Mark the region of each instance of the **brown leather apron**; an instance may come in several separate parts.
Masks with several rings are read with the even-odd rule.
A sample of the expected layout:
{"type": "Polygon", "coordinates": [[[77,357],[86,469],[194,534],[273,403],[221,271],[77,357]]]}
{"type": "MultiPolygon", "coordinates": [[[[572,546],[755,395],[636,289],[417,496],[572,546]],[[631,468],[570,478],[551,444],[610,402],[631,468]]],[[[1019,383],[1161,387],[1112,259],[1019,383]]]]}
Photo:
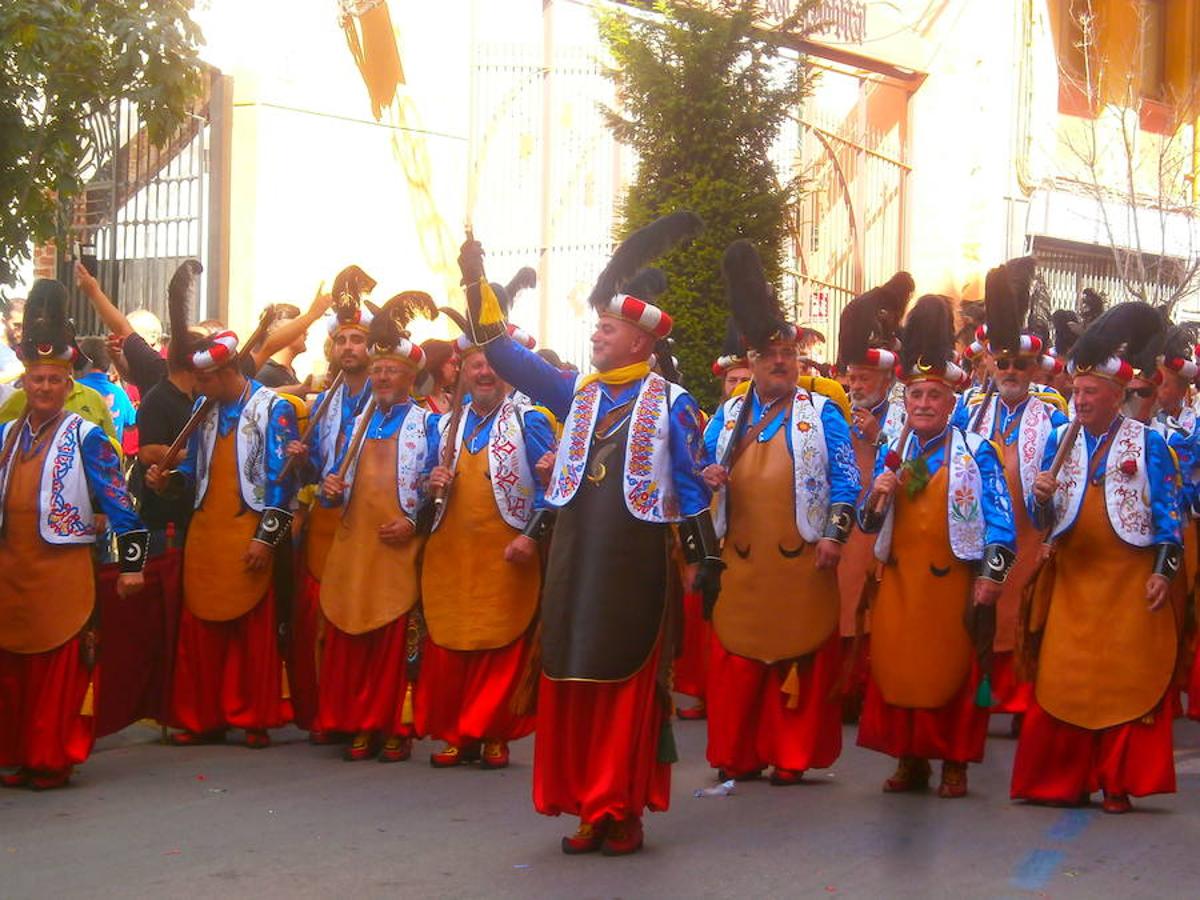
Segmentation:
{"type": "Polygon", "coordinates": [[[322,578],[320,604],[328,621],[346,634],[362,634],[390,624],[412,608],[418,597],[417,562],[425,538],[416,536],[401,544],[387,544],[378,538],[378,527],[402,517],[396,489],[398,440],[394,438],[368,439],[363,442],[349,504],[336,529],[322,578]]]}
{"type": "Polygon", "coordinates": [[[1022,593],[1027,584],[1037,571],[1042,552],[1043,534],[1034,525],[1026,511],[1019,469],[1019,447],[1015,444],[1000,449],[1004,465],[1005,477],[1013,507],[1017,544],[1016,560],[1006,580],[996,608],[996,629],[993,649],[997,652],[1006,652],[1015,650],[1022,593]]]}
{"type": "Polygon", "coordinates": [[[45,458],[58,428],[47,428],[47,433],[29,456],[16,452],[5,502],[3,532],[0,536],[0,649],[13,653],[30,654],[53,650],[70,640],[83,628],[92,612],[95,596],[94,572],[90,546],[86,544],[51,545],[42,539],[39,529],[39,498],[45,458]]]}
{"type": "Polygon", "coordinates": [[[949,702],[962,687],[972,669],[973,645],[963,620],[973,585],[972,567],[954,557],[949,540],[948,517],[948,470],[944,464],[920,493],[910,499],[902,486],[896,491],[894,533],[890,558],[884,568],[872,615],[871,672],[887,704],[908,708],[936,709],[949,702]]]}
{"type": "Polygon", "coordinates": [[[734,654],[768,663],[804,656],[822,645],[839,623],[840,601],[835,570],[817,570],[815,548],[804,541],[796,526],[794,468],[783,428],[766,442],[753,441],[739,456],[728,479],[728,509],[729,523],[721,556],[727,565],[712,623],[723,646],[734,654]]]}
{"type": "Polygon", "coordinates": [[[487,447],[474,455],[463,448],[459,454],[455,470],[456,475],[443,520],[427,541],[421,578],[422,607],[430,638],[440,647],[462,651],[495,649],[509,645],[526,631],[536,610],[541,579],[538,557],[517,565],[503,560],[504,549],[520,532],[501,519],[490,480],[487,447]]]}
{"type": "Polygon", "coordinates": [[[316,580],[321,581],[336,529],[341,518],[341,509],[337,507],[327,507],[316,501],[308,511],[304,552],[307,571],[316,580]]]}
{"type": "Polygon", "coordinates": [[[264,598],[272,583],[272,566],[268,565],[257,571],[249,571],[242,560],[256,530],[261,515],[243,504],[238,476],[234,428],[228,435],[216,437],[206,495],[191,519],[185,542],[183,588],[185,605],[194,616],[205,621],[229,621],[248,613],[264,598]]]}
{"type": "Polygon", "coordinates": [[[1150,613],[1145,601],[1145,585],[1153,570],[1155,548],[1134,548],[1115,534],[1108,517],[1103,486],[1089,485],[1075,525],[1058,541],[1055,558],[1055,577],[1039,660],[1036,687],[1037,702],[1054,717],[1082,728],[1101,729],[1141,718],[1156,707],[1170,683],[1176,660],[1176,620],[1169,605],[1150,613]]]}
{"type": "MultiPolygon", "coordinates": [[[[836,571],[840,594],[840,617],[839,628],[841,636],[852,637],[856,632],[856,612],[868,575],[875,572],[877,565],[874,555],[876,535],[864,533],[860,528],[854,528],[843,546],[841,558],[836,571]]],[[[872,485],[877,446],[852,434],[852,439],[861,481],[864,486],[872,485]]],[[[869,616],[864,630],[869,632],[869,616]]]]}

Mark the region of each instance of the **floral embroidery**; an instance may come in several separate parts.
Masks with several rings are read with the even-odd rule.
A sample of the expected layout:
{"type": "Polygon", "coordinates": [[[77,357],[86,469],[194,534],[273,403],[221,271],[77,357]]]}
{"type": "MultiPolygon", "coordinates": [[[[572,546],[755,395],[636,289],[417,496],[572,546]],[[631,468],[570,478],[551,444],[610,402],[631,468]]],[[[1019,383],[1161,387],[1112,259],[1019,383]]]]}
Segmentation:
{"type": "Polygon", "coordinates": [[[76,462],[79,449],[79,427],[75,425],[63,430],[61,441],[54,447],[54,456],[51,468],[50,505],[47,516],[47,523],[54,534],[63,537],[92,534],[95,529],[85,522],[79,507],[69,502],[64,495],[66,478],[76,462]]]}
{"type": "Polygon", "coordinates": [[[565,502],[572,497],[580,484],[587,459],[600,391],[599,383],[595,382],[576,394],[570,413],[570,429],[564,442],[566,448],[560,446],[560,453],[565,449],[565,455],[562,465],[558,466],[551,484],[548,499],[561,502],[565,502]]]}

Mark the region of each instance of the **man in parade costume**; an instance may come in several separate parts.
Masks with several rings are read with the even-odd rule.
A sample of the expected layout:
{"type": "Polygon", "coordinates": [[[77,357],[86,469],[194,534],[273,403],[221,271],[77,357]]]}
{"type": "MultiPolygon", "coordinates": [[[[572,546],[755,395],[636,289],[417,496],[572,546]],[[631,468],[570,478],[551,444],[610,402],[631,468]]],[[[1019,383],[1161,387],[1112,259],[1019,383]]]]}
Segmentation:
{"type": "Polygon", "coordinates": [[[194,288],[178,290],[179,279],[195,280],[195,271],[184,264],[176,273],[170,295],[185,307],[172,310],[171,352],[179,354],[194,371],[198,410],[210,399],[209,410],[188,440],[186,457],[175,472],[153,464],[146,473],[147,485],[162,493],[195,485],[195,511],[190,522],[183,552],[183,604],[178,633],[169,720],[182,730],[172,735],[174,745],[190,745],[222,738],[227,728],[244,728],[246,746],[257,749],[270,746],[268,729],[286,724],[291,708],[284,698],[283,665],[277,640],[276,598],[272,583],[275,548],[289,538],[293,492],[292,479],[280,480],[287,444],[298,436],[293,404],[242,374],[236,334],[227,330],[206,338],[195,338],[186,331],[186,300],[194,288]]]}
{"type": "Polygon", "coordinates": [[[1130,797],[1175,791],[1171,710],[1167,700],[1176,662],[1178,630],[1170,604],[1170,582],[1181,567],[1180,511],[1175,467],[1165,441],[1157,432],[1120,413],[1136,360],[1163,327],[1159,311],[1144,303],[1123,303],[1107,311],[1080,338],[1069,359],[1074,375],[1076,420],[1083,427],[1061,426],[1051,434],[1027,504],[1035,521],[1048,528],[1055,548],[1037,583],[1028,619],[1028,631],[1041,634],[1034,701],[1026,715],[1014,764],[1012,797],[1056,804],[1085,803],[1092,791],[1103,790],[1105,812],[1122,813],[1131,809],[1130,797]],[[1065,447],[1059,471],[1051,472],[1061,442],[1065,447]]]}
{"type": "Polygon", "coordinates": [[[588,299],[600,317],[592,337],[593,375],[561,372],[508,338],[495,303],[485,295],[480,247],[469,242],[461,259],[469,294],[482,298],[473,326],[494,368],[506,380],[566,420],[546,498],[557,514],[543,589],[541,677],[534,761],[534,803],[542,814],[577,814],[582,822],[575,835],[562,839],[563,852],[571,854],[602,850],[611,855],[635,852],[643,846],[642,809],[665,810],[669,804],[670,762],[674,759],[665,671],[671,659],[667,646],[671,523],[679,523],[700,564],[702,588],[712,593],[717,587],[721,562],[708,510],[711,495],[699,474],[703,456],[698,407],[684,390],[650,373],[649,359],[656,340],[668,334],[672,320],[660,309],[622,290],[642,267],[700,229],[700,221],[691,213],[676,213],[635,232],[617,250],[588,299]]]}
{"type": "MultiPolygon", "coordinates": [[[[334,471],[335,465],[350,438],[355,420],[371,396],[368,369],[367,334],[373,314],[362,304],[362,295],[374,288],[376,282],[356,265],[343,269],[334,279],[331,310],[325,315],[331,346],[331,360],[342,380],[332,394],[322,391],[315,400],[314,410],[323,406],[325,411],[306,444],[295,440],[286,448],[289,455],[303,459],[302,478],[306,483],[319,482],[334,471]]],[[[322,573],[341,513],[340,506],[330,505],[319,492],[304,518],[300,572],[289,645],[288,670],[296,725],[312,729],[317,703],[317,673],[319,668],[320,598],[322,573]]],[[[330,735],[313,729],[309,739],[318,744],[328,742],[330,735]]]]}
{"type": "MultiPolygon", "coordinates": [[[[555,449],[553,426],[545,412],[511,399],[510,386],[496,375],[483,352],[465,333],[455,343],[469,404],[461,414],[444,416],[440,423],[442,464],[432,470],[431,488],[442,493],[424,555],[421,578],[422,609],[429,634],[423,649],[415,703],[417,731],[445,741],[444,748],[430,756],[433,767],[449,767],[478,759],[485,769],[504,768],[509,762],[508,742],[532,733],[535,721],[529,709],[513,709],[516,692],[524,678],[535,640],[532,634],[541,584],[541,563],[537,542],[525,533],[545,506],[543,492],[534,471],[539,458],[555,449]]],[[[532,350],[533,340],[510,325],[511,339],[532,350]]]]}
{"type": "Polygon", "coordinates": [[[67,294],[61,282],[42,279],[34,283],[27,304],[19,354],[24,365],[25,411],[19,420],[0,426],[0,767],[17,769],[0,777],[4,787],[58,788],[68,782],[74,766],[87,760],[94,738],[94,684],[99,681],[96,663],[94,546],[97,536],[96,514],[108,516],[108,528],[117,534],[120,571],[116,587],[122,598],[141,590],[149,536],[135,513],[122,475],[118,453],[101,429],[64,407],[72,382],[73,340],[65,315],[67,294]]]}
{"type": "Polygon", "coordinates": [[[419,297],[432,306],[426,294],[393,297],[372,319],[368,335],[372,399],[354,427],[362,430],[361,450],[352,437],[338,457],[336,467],[323,481],[322,492],[343,509],[322,574],[319,604],[327,624],[321,661],[316,729],[321,732],[344,732],[356,735],[343,757],[351,762],[378,756],[382,763],[408,760],[415,731],[412,716],[412,690],[407,669],[410,613],[418,598],[418,558],[425,539],[416,534],[416,518],[428,491],[428,476],[436,461],[438,417],[414,404],[409,396],[413,381],[424,365],[424,352],[410,340],[405,327],[416,312],[434,316],[437,310],[413,304],[411,297],[419,297]]]}
{"type": "MultiPolygon", "coordinates": [[[[902,399],[896,396],[899,326],[915,285],[909,273],[899,272],[884,285],[853,299],[843,311],[839,321],[839,368],[845,371],[852,405],[851,437],[861,485],[871,484],[878,447],[897,438],[904,425],[905,413],[902,399]]],[[[846,720],[857,721],[865,693],[868,675],[868,643],[865,610],[860,610],[868,579],[873,579],[878,564],[874,557],[874,537],[854,528],[845,544],[837,571],[841,601],[840,631],[844,654],[854,654],[844,662],[845,693],[843,707],[846,720]]]]}
{"type": "Polygon", "coordinates": [[[773,765],[772,785],[799,784],[806,769],[830,767],[841,751],[841,717],[835,689],[840,668],[839,593],[835,569],[851,529],[860,483],[846,417],[836,404],[797,385],[799,370],[797,328],[786,321],[752,244],[738,240],[726,250],[723,266],[728,302],[750,348],[752,379],[748,387],[723,405],[704,432],[710,464],[703,472],[708,485],[721,489],[717,504],[717,533],[724,536],[725,571],[722,594],[714,607],[708,699],[708,760],[725,778],[756,778],[767,765],[773,765]]]}
{"type": "MultiPolygon", "coordinates": [[[[1016,560],[996,607],[996,628],[991,676],[992,712],[1022,715],[1032,695],[1032,684],[1018,677],[1014,654],[1017,638],[1017,622],[1022,593],[1037,569],[1043,536],[1023,508],[1022,498],[1027,495],[1040,468],[1043,451],[1052,430],[1068,421],[1060,408],[1061,398],[1055,393],[1036,392],[1032,387],[1034,377],[1042,371],[1043,339],[1027,326],[1035,263],[1031,256],[1013,260],[989,272],[985,282],[986,323],[980,331],[980,342],[992,360],[994,372],[993,389],[974,396],[966,408],[968,430],[989,440],[999,453],[1014,510],[1017,538],[1016,560]]],[[[1019,728],[1019,718],[1013,722],[1014,734],[1019,728]]]]}
{"type": "Polygon", "coordinates": [[[859,728],[858,744],[899,758],[897,770],[884,784],[885,792],[910,791],[928,785],[931,759],[943,759],[939,796],[950,798],[966,796],[968,762],[982,760],[988,720],[987,703],[976,696],[983,675],[975,651],[990,651],[991,634],[986,624],[1015,556],[1015,526],[1003,469],[993,446],[982,438],[950,425],[956,389],[965,376],[953,359],[953,315],[948,298],[926,294],[909,313],[902,334],[901,377],[905,384],[906,427],[900,438],[879,449],[873,486],[860,505],[859,517],[864,531],[879,532],[875,553],[883,565],[877,596],[871,610],[871,676],[859,728]]]}

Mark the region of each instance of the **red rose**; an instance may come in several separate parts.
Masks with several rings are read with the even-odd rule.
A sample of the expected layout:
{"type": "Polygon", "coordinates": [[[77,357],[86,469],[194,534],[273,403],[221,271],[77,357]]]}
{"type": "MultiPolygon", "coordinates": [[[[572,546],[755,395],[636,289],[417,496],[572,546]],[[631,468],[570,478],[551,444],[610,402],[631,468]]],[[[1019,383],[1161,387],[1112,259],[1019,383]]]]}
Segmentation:
{"type": "Polygon", "coordinates": [[[902,461],[898,452],[893,449],[889,449],[885,457],[885,464],[886,468],[894,472],[898,470],[902,465],[902,461]]]}
{"type": "Polygon", "coordinates": [[[1134,476],[1137,472],[1137,461],[1131,457],[1121,461],[1119,468],[1121,473],[1126,476],[1134,476]]]}

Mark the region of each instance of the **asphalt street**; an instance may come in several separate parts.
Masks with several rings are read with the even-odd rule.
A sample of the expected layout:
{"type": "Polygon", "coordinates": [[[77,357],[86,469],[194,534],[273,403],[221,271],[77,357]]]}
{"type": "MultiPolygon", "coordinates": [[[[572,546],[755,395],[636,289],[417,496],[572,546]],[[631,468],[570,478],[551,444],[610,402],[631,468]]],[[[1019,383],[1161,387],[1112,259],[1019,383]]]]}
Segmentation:
{"type": "Polygon", "coordinates": [[[433,744],[418,744],[413,761],[391,765],[341,762],[337,748],[310,746],[294,728],[277,732],[275,747],[255,752],[237,744],[189,748],[161,746],[157,730],[141,724],[103,740],[68,789],[42,794],[17,789],[0,792],[0,898],[175,896],[546,897],[1196,897],[1200,889],[1200,726],[1184,722],[1176,725],[1179,794],[1136,802],[1135,813],[1108,817],[1095,806],[1077,811],[1010,803],[1007,780],[1015,744],[1007,735],[1008,717],[995,717],[985,763],[971,769],[971,796],[962,800],[939,800],[934,793],[884,796],[879,787],[892,761],[853,746],[853,728],[846,728],[844,753],[834,769],[810,773],[807,784],[779,789],[762,782],[739,784],[733,796],[693,798],[693,790],[715,783],[704,761],[704,722],[676,723],[681,762],[674,769],[672,809],[647,818],[647,849],[631,858],[564,857],[558,838],[574,829],[574,819],[538,817],[530,802],[531,739],[514,745],[513,765],[506,771],[434,770],[426,763],[433,744]]]}

